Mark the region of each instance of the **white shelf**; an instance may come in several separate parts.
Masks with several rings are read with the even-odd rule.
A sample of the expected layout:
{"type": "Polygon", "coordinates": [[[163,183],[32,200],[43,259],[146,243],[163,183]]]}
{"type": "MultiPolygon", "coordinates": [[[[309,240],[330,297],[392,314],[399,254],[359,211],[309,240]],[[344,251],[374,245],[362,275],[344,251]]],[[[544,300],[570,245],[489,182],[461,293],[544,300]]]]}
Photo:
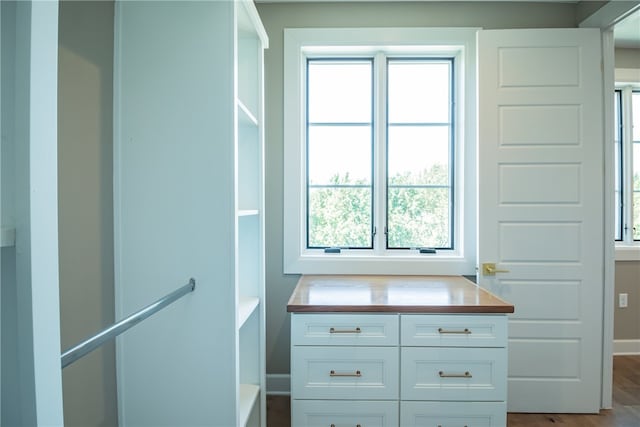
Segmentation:
{"type": "Polygon", "coordinates": [[[242,101],[238,99],[237,101],[238,109],[238,120],[241,124],[257,126],[259,122],[255,115],[251,111],[242,101]]]}
{"type": "Polygon", "coordinates": [[[239,209],[237,215],[240,217],[252,216],[256,216],[259,215],[259,210],[257,209],[239,209]]]}
{"type": "Polygon", "coordinates": [[[11,247],[15,246],[15,228],[8,228],[2,227],[0,230],[0,247],[11,247]]]}
{"type": "Polygon", "coordinates": [[[259,386],[251,384],[240,384],[239,409],[239,426],[244,427],[250,415],[254,405],[257,400],[260,390],[259,386]]]}
{"type": "Polygon", "coordinates": [[[242,327],[246,321],[256,309],[259,305],[260,301],[258,297],[240,297],[237,310],[238,322],[238,328],[242,327]]]}
{"type": "Polygon", "coordinates": [[[236,165],[236,255],[236,280],[237,304],[235,308],[236,316],[238,350],[237,355],[239,398],[237,405],[238,416],[237,425],[241,427],[266,427],[264,345],[264,229],[264,175],[263,57],[263,50],[268,40],[253,0],[235,0],[236,11],[236,94],[233,106],[236,114],[235,133],[236,165]]]}

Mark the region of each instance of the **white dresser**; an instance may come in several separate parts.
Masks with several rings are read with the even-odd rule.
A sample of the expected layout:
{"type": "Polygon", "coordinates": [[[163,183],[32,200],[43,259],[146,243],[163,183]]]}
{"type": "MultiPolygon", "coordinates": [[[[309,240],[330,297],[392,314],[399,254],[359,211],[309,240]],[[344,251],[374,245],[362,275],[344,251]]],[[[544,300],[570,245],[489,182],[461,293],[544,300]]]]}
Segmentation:
{"type": "Polygon", "coordinates": [[[507,313],[513,312],[513,306],[501,300],[462,277],[436,276],[303,276],[289,302],[288,311],[292,312],[291,343],[292,426],[354,427],[391,426],[506,426],[507,344],[507,313]]]}

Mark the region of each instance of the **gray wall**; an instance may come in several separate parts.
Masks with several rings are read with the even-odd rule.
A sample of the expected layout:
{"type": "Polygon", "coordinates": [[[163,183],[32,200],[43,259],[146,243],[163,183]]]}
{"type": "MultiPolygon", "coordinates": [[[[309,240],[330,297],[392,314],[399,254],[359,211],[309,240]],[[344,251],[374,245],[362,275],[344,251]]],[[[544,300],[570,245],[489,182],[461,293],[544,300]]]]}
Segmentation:
{"type": "Polygon", "coordinates": [[[576,4],[523,3],[506,3],[502,2],[481,4],[468,2],[409,2],[392,4],[372,3],[315,3],[293,4],[259,3],[257,7],[270,39],[270,48],[265,52],[266,156],[266,223],[267,349],[267,372],[271,374],[289,374],[289,317],[286,311],[287,301],[299,277],[283,274],[283,71],[283,29],[290,27],[354,27],[361,26],[402,27],[425,26],[442,27],[453,26],[482,27],[488,29],[507,28],[576,27],[576,4]]]}
{"type": "Polygon", "coordinates": [[[615,269],[615,297],[614,299],[616,306],[614,310],[614,340],[640,340],[640,261],[617,261],[615,269]],[[618,308],[618,293],[628,293],[628,308],[618,308]]]}
{"type": "Polygon", "coordinates": [[[616,48],[615,51],[615,64],[616,68],[631,68],[640,69],[640,49],[622,48],[616,48]]]}
{"type": "MultiPolygon", "coordinates": [[[[58,151],[59,173],[59,243],[61,348],[65,350],[112,323],[114,318],[112,163],[113,35],[114,1],[65,1],[60,3],[59,16],[59,38],[58,151]]],[[[63,370],[64,413],[66,426],[98,426],[117,425],[115,362],[114,346],[111,342],[63,370]]]]}

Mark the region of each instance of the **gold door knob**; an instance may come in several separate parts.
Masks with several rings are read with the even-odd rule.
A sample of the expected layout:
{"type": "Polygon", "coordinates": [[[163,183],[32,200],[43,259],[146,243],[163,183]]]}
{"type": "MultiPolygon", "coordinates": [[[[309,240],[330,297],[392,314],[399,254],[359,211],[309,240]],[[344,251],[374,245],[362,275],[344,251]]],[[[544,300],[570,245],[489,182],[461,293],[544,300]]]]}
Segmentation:
{"type": "Polygon", "coordinates": [[[499,269],[497,268],[495,263],[483,263],[482,266],[482,271],[484,275],[494,275],[497,273],[504,273],[509,272],[509,270],[499,269]]]}

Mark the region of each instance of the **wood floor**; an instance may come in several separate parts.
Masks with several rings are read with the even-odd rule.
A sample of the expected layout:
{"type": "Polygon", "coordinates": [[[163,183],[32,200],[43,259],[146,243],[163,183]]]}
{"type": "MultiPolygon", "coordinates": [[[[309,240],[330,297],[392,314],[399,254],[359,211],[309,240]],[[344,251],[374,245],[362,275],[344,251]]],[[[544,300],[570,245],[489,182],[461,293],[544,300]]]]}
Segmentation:
{"type": "MultiPolygon", "coordinates": [[[[613,364],[613,408],[609,410],[603,410],[599,415],[563,414],[531,414],[509,413],[507,421],[509,427],[640,427],[640,356],[615,356],[613,364]]],[[[290,401],[288,396],[267,396],[267,427],[290,427],[290,401]]]]}

